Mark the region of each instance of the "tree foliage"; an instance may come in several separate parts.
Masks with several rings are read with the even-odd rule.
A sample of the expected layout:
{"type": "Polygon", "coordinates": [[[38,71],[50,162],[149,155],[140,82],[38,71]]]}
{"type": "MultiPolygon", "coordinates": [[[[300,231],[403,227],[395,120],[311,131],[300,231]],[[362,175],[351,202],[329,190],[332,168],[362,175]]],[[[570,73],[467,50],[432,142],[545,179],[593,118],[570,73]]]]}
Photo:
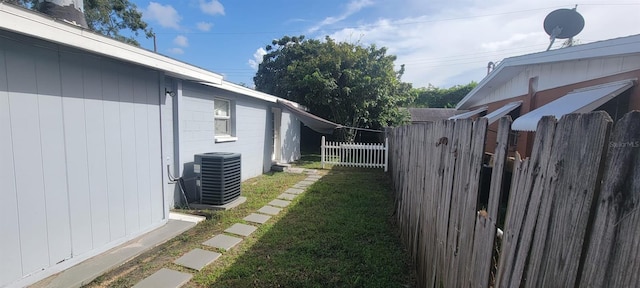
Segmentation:
{"type": "MultiPolygon", "coordinates": [[[[118,40],[124,42],[138,46],[139,44],[134,37],[142,33],[148,38],[153,36],[153,31],[142,19],[142,13],[138,11],[136,5],[128,0],[84,0],[84,13],[89,29],[118,40]],[[133,34],[129,36],[123,35],[123,31],[128,31],[124,34],[133,34]]],[[[4,0],[5,2],[35,10],[38,10],[39,0],[4,0]]]]}
{"type": "MultiPolygon", "coordinates": [[[[304,36],[294,37],[286,36],[266,46],[267,52],[253,80],[257,90],[297,102],[309,108],[311,113],[348,127],[378,129],[399,124],[407,119],[406,112],[397,108],[412,102],[411,84],[401,82],[404,66],[397,73],[394,69],[395,56],[386,54],[386,48],[377,48],[374,44],[368,47],[347,43],[338,43],[329,37],[324,40],[307,40],[304,36]]],[[[355,131],[341,129],[337,136],[342,140],[353,140],[355,131]]]]}
{"type": "Polygon", "coordinates": [[[473,81],[465,85],[457,85],[446,89],[437,87],[430,85],[425,88],[417,88],[413,90],[417,95],[416,100],[409,106],[420,108],[452,108],[474,88],[478,85],[473,81]]]}

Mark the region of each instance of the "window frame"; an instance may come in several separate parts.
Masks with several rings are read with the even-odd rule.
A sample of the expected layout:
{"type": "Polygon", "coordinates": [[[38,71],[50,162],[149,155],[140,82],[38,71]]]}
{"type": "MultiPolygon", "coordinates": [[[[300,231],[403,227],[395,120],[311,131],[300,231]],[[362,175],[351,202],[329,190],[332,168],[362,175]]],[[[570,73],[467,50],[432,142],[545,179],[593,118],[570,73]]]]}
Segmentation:
{"type": "Polygon", "coordinates": [[[218,98],[214,98],[214,102],[213,113],[214,119],[213,128],[214,138],[216,143],[225,142],[236,141],[238,137],[234,137],[234,131],[233,127],[234,123],[234,117],[233,113],[234,111],[233,106],[233,102],[227,99],[218,98]],[[225,120],[227,124],[227,131],[223,134],[217,131],[217,126],[216,124],[217,120],[225,120]],[[222,102],[226,103],[226,115],[218,115],[216,104],[222,102]]]}

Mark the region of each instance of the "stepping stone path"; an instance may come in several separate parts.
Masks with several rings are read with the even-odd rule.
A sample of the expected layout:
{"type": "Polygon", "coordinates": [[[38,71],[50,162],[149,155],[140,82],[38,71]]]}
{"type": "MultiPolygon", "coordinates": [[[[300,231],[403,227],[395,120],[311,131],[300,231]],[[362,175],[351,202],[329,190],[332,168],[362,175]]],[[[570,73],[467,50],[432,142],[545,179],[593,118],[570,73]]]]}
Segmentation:
{"type": "Polygon", "coordinates": [[[174,261],[174,263],[185,267],[199,271],[203,268],[211,263],[221,256],[220,253],[208,251],[195,248],[197,249],[192,250],[186,254],[174,261]]]}
{"type": "Polygon", "coordinates": [[[293,194],[283,193],[281,194],[277,197],[277,198],[285,200],[293,200],[299,195],[293,194]]]}
{"type": "MultiPolygon", "coordinates": [[[[242,220],[258,224],[265,224],[272,216],[269,215],[276,215],[282,211],[281,207],[285,207],[289,205],[293,199],[304,192],[306,188],[319,180],[322,176],[317,174],[317,170],[297,168],[290,168],[291,172],[308,174],[307,178],[297,183],[285,191],[267,205],[262,207],[255,213],[251,213],[242,220]]],[[[163,268],[137,283],[133,288],[178,288],[189,282],[193,275],[189,273],[180,272],[166,268],[163,268]]],[[[199,271],[216,260],[224,254],[197,248],[185,254],[172,263],[199,271]]],[[[202,243],[202,245],[211,248],[227,251],[241,242],[242,238],[232,236],[224,234],[219,234],[202,243]]],[[[247,237],[259,228],[258,227],[246,224],[236,223],[223,232],[247,237]]]]}
{"type": "Polygon", "coordinates": [[[236,223],[229,228],[225,230],[225,232],[242,236],[248,236],[254,232],[258,228],[255,226],[238,223],[236,223]]]}
{"type": "Polygon", "coordinates": [[[267,222],[271,217],[271,216],[264,215],[262,214],[253,213],[248,216],[244,218],[243,219],[243,220],[260,224],[263,224],[267,222]]]}
{"type": "Polygon", "coordinates": [[[165,268],[163,268],[133,286],[133,288],[167,288],[180,287],[187,283],[193,276],[191,274],[177,271],[165,268]]]}
{"type": "Polygon", "coordinates": [[[275,199],[268,203],[268,205],[274,206],[277,207],[286,207],[292,202],[290,201],[283,200],[277,199],[275,199]]]}
{"type": "Polygon", "coordinates": [[[284,193],[286,193],[298,195],[303,193],[304,191],[304,189],[298,188],[291,188],[287,189],[284,193]]]}
{"type": "Polygon", "coordinates": [[[234,236],[229,236],[224,234],[220,234],[204,242],[203,245],[215,248],[223,249],[223,250],[227,251],[242,241],[242,238],[232,237],[234,236]]]}
{"type": "Polygon", "coordinates": [[[276,215],[283,209],[270,206],[264,206],[257,211],[260,213],[271,215],[276,215]]]}

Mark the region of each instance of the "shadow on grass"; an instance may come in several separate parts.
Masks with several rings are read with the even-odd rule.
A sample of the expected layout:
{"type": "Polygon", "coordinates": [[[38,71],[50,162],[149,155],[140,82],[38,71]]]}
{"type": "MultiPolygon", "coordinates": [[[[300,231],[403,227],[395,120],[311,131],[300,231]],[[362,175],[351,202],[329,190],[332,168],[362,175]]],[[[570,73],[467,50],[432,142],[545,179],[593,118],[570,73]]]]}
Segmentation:
{"type": "Polygon", "coordinates": [[[394,207],[390,192],[390,183],[386,174],[378,170],[336,169],[311,186],[289,206],[285,214],[276,222],[271,221],[265,224],[265,232],[257,242],[241,256],[212,283],[206,283],[206,278],[200,284],[216,287],[413,287],[413,276],[408,257],[400,242],[392,217],[394,207]]]}

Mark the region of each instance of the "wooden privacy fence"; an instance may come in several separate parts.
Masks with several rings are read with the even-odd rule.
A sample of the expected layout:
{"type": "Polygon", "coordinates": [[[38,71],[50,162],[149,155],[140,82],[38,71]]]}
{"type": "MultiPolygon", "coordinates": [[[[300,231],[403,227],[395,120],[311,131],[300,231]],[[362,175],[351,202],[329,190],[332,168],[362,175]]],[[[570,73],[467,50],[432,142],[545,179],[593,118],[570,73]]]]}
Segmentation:
{"type": "Polygon", "coordinates": [[[386,173],[388,169],[388,139],[385,137],[385,143],[356,143],[334,142],[326,141],[323,135],[321,142],[321,160],[322,168],[324,168],[326,164],[353,167],[374,168],[383,168],[386,173]]]}
{"type": "Polygon", "coordinates": [[[487,203],[480,207],[478,197],[482,171],[487,122],[485,118],[474,120],[443,121],[388,129],[391,158],[390,168],[395,190],[396,214],[403,240],[408,247],[416,267],[419,287],[571,287],[640,287],[640,155],[640,111],[627,114],[613,126],[611,118],[604,112],[565,115],[558,123],[553,117],[545,117],[538,124],[531,156],[525,160],[515,159],[513,165],[505,219],[499,219],[500,203],[506,169],[511,120],[507,118],[500,119],[487,203]],[[504,220],[503,239],[496,239],[496,227],[504,220]]]}

